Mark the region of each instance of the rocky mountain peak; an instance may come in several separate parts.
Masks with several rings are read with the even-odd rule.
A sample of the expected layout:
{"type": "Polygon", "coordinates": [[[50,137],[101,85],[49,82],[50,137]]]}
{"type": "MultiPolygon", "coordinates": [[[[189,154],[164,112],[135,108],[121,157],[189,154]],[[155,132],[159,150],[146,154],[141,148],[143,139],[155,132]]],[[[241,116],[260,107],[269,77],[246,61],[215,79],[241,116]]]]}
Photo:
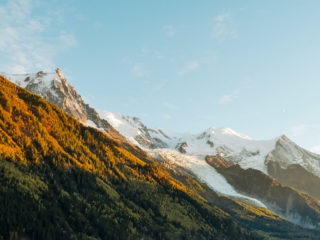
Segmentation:
{"type": "Polygon", "coordinates": [[[60,71],[62,70],[58,68],[57,67],[56,72],[60,79],[64,79],[64,76],[62,71],[60,71]]]}
{"type": "Polygon", "coordinates": [[[56,105],[67,113],[71,115],[77,119],[81,122],[85,124],[91,125],[93,127],[101,128],[108,132],[112,128],[110,124],[105,120],[100,118],[97,112],[87,104],[85,103],[79,93],[72,87],[64,76],[61,69],[57,68],[54,72],[48,73],[41,71],[35,74],[3,74],[4,77],[16,84],[40,96],[51,103],[56,105]]]}

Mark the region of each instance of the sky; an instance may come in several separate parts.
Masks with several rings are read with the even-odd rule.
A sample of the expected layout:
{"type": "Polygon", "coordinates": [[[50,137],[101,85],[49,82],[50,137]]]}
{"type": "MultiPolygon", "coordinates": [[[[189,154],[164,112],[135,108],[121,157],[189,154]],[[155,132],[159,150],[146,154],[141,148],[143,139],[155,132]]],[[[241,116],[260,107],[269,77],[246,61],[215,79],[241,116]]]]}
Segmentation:
{"type": "Polygon", "coordinates": [[[230,127],[236,131],[257,139],[269,139],[285,134],[300,145],[320,154],[320,113],[319,109],[320,97],[320,0],[277,0],[263,1],[249,0],[243,1],[233,0],[225,1],[203,0],[161,0],[84,1],[68,0],[0,0],[0,72],[15,73],[37,72],[41,70],[52,72],[58,66],[68,80],[79,92],[88,104],[98,109],[111,111],[141,118],[147,126],[184,132],[199,133],[210,127],[230,127]]]}

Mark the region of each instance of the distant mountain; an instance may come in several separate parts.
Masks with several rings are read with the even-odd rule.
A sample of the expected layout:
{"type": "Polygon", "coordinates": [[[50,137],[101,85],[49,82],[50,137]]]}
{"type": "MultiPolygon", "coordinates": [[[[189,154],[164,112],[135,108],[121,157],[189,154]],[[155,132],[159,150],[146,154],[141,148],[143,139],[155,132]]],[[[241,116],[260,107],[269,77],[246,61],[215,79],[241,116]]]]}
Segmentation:
{"type": "Polygon", "coordinates": [[[271,140],[260,141],[238,133],[229,128],[211,128],[199,134],[181,134],[159,129],[151,129],[144,125],[140,119],[102,111],[99,115],[105,119],[117,130],[129,140],[134,143],[144,148],[154,149],[155,148],[166,148],[175,149],[184,154],[199,156],[214,155],[220,155],[234,164],[238,164],[245,169],[250,168],[256,169],[268,174],[269,170],[268,166],[270,162],[278,162],[283,169],[293,165],[299,165],[307,171],[320,178],[320,155],[312,153],[300,147],[285,136],[284,135],[271,140]]]}
{"type": "Polygon", "coordinates": [[[228,162],[234,165],[238,164],[244,169],[252,168],[260,171],[275,178],[282,184],[294,187],[315,197],[320,201],[320,155],[308,151],[300,147],[284,135],[271,140],[260,141],[238,133],[228,128],[210,128],[202,133],[198,134],[181,134],[159,129],[151,129],[144,125],[140,119],[125,116],[108,112],[100,112],[100,116],[108,121],[110,124],[130,141],[135,144],[150,151],[155,151],[152,149],[158,149],[159,151],[168,152],[168,149],[175,150],[185,155],[204,160],[205,156],[210,155],[215,155],[224,157],[228,162]]]}
{"type": "MultiPolygon", "coordinates": [[[[260,171],[275,178],[282,184],[294,187],[315,197],[320,201],[320,155],[312,153],[300,147],[285,136],[284,135],[271,140],[259,141],[238,133],[229,128],[210,128],[202,133],[198,134],[181,134],[159,129],[151,129],[144,125],[140,119],[102,111],[99,115],[105,119],[116,129],[130,141],[135,144],[149,150],[156,149],[165,153],[168,149],[175,150],[185,155],[202,160],[208,155],[214,155],[223,156],[230,164],[238,164],[244,169],[252,168],[260,171]]],[[[203,177],[202,172],[199,177],[203,177]]]]}
{"type": "Polygon", "coordinates": [[[190,177],[180,176],[180,181],[140,149],[132,145],[131,152],[123,148],[121,141],[110,138],[105,132],[83,125],[54,105],[0,77],[0,228],[0,239],[209,239],[261,239],[265,236],[279,236],[285,238],[303,236],[312,236],[315,240],[315,233],[297,227],[265,209],[257,208],[218,196],[195,179],[190,177]],[[249,224],[245,221],[250,216],[259,217],[258,222],[249,224]],[[223,205],[225,209],[219,208],[218,204],[223,205]]]}
{"type": "Polygon", "coordinates": [[[318,228],[320,224],[320,205],[319,201],[293,188],[281,185],[278,181],[260,171],[251,168],[247,169],[243,169],[237,164],[233,165],[220,156],[207,156],[206,161],[225,177],[228,182],[239,192],[260,200],[270,209],[280,214],[284,217],[291,220],[291,221],[309,228],[318,228]]]}
{"type": "Polygon", "coordinates": [[[105,132],[84,125],[55,106],[0,77],[0,227],[0,239],[143,239],[301,239],[317,239],[317,232],[297,227],[269,210],[242,202],[238,200],[218,195],[204,184],[191,176],[165,169],[155,161],[144,151],[124,141],[112,138],[105,132]]]}
{"type": "MultiPolygon", "coordinates": [[[[13,82],[41,96],[45,99],[53,103],[85,124],[106,131],[119,138],[123,135],[128,141],[147,151],[149,155],[156,159],[174,173],[195,176],[201,181],[205,183],[212,189],[221,195],[230,196],[255,205],[266,207],[265,199],[245,191],[240,190],[220,171],[210,166],[205,160],[207,156],[221,157],[231,166],[239,166],[242,170],[254,169],[275,179],[280,184],[294,188],[320,200],[320,156],[312,153],[300,147],[284,136],[278,137],[271,140],[259,141],[238,133],[228,128],[210,128],[200,134],[183,134],[172,131],[150,128],[144,125],[140,119],[106,111],[97,111],[84,102],[81,97],[63,76],[58,68],[55,73],[43,73],[20,75],[3,74],[13,82]]],[[[274,208],[273,210],[283,215],[283,210],[274,208]]],[[[317,219],[313,223],[317,228],[317,219]]]]}

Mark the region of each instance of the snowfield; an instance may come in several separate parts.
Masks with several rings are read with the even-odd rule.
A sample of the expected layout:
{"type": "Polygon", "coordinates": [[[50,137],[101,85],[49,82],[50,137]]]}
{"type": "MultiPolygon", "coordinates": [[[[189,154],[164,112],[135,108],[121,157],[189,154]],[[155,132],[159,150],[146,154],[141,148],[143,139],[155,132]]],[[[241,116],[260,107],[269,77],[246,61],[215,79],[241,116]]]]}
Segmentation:
{"type": "Polygon", "coordinates": [[[191,172],[201,181],[206,184],[212,189],[218,193],[229,196],[243,198],[248,200],[258,206],[267,208],[263,203],[253,198],[248,197],[239,193],[226,181],[224,177],[217,172],[214,168],[207,164],[205,160],[201,157],[182,154],[176,150],[166,149],[156,149],[154,150],[148,150],[149,154],[156,159],[160,157],[164,160],[171,165],[174,165],[182,167],[187,170],[191,172]]]}
{"type": "Polygon", "coordinates": [[[268,161],[275,161],[280,163],[281,167],[286,168],[293,164],[298,164],[310,172],[320,177],[320,155],[312,153],[298,146],[284,135],[270,140],[256,140],[245,135],[236,132],[229,128],[210,128],[199,134],[178,133],[171,131],[156,129],[152,129],[145,126],[140,119],[126,116],[105,111],[100,111],[101,117],[108,121],[119,133],[125,136],[128,140],[146,150],[151,149],[169,149],[182,151],[185,156],[197,156],[203,158],[207,155],[221,155],[227,160],[234,164],[238,164],[245,169],[252,168],[268,174],[267,165],[268,161]]]}

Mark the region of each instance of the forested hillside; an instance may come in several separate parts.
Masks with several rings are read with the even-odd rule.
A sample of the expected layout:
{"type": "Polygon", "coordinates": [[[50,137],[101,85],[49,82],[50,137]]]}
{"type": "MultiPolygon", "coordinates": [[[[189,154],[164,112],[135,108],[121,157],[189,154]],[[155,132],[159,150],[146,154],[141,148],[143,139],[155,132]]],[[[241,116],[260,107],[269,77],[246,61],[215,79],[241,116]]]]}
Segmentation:
{"type": "Polygon", "coordinates": [[[19,239],[23,237],[34,239],[135,239],[139,238],[150,239],[166,239],[190,238],[205,239],[217,237],[233,239],[235,237],[245,239],[251,238],[249,233],[234,222],[219,208],[210,206],[174,179],[156,163],[141,151],[138,158],[101,132],[92,128],[85,127],[53,105],[48,103],[37,96],[1,78],[0,100],[0,234],[3,239],[19,239]]]}
{"type": "Polygon", "coordinates": [[[262,239],[269,232],[275,236],[287,238],[290,233],[282,233],[281,227],[291,228],[295,236],[315,238],[314,232],[305,232],[274,215],[263,210],[230,200],[220,198],[212,193],[209,197],[202,190],[201,184],[194,179],[190,182],[185,179],[178,180],[140,149],[118,139],[114,140],[103,132],[85,126],[53,105],[0,77],[0,235],[0,239],[262,239]],[[233,206],[231,211],[223,201],[227,201],[229,206],[233,206]],[[266,225],[267,220],[271,223],[266,225]]]}

